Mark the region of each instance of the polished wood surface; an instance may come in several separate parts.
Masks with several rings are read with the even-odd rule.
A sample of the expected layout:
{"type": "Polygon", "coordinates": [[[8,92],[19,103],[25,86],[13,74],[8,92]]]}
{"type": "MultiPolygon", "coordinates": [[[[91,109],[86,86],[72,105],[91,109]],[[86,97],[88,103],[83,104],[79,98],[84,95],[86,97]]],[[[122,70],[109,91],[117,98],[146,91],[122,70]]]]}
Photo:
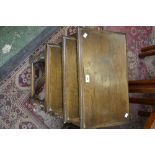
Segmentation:
{"type": "Polygon", "coordinates": [[[150,85],[140,86],[141,85],[136,85],[134,86],[129,86],[129,92],[132,93],[155,93],[155,87],[150,85]]]}
{"type": "Polygon", "coordinates": [[[139,55],[140,58],[143,58],[147,56],[151,56],[155,55],[155,49],[153,50],[152,50],[145,52],[141,52],[139,55]]]}
{"type": "Polygon", "coordinates": [[[129,92],[132,93],[155,93],[155,80],[154,79],[151,79],[147,80],[137,80],[129,81],[129,92]]]}
{"type": "Polygon", "coordinates": [[[80,114],[80,120],[81,118],[80,124],[81,128],[99,128],[108,126],[119,125],[126,122],[127,118],[125,118],[125,114],[129,113],[128,88],[127,64],[126,43],[125,35],[123,34],[114,33],[106,31],[101,32],[101,31],[78,28],[78,50],[79,78],[80,114]]]}
{"type": "Polygon", "coordinates": [[[155,50],[155,45],[150,45],[152,46],[148,46],[141,49],[141,52],[146,52],[151,50],[155,50]]]}
{"type": "Polygon", "coordinates": [[[62,103],[62,54],[61,47],[57,45],[47,45],[46,62],[46,70],[45,68],[46,76],[45,87],[46,91],[45,100],[47,111],[51,111],[55,113],[61,114],[62,115],[63,104],[62,103]]]}
{"type": "Polygon", "coordinates": [[[131,86],[134,85],[155,85],[155,80],[153,79],[149,79],[147,80],[133,80],[128,82],[130,87],[131,84],[131,86]]]}
{"type": "Polygon", "coordinates": [[[150,128],[154,129],[155,127],[155,111],[151,112],[151,113],[148,119],[147,120],[144,128],[147,129],[152,129],[150,128]]]}
{"type": "Polygon", "coordinates": [[[50,67],[51,63],[50,65],[51,55],[51,50],[49,49],[51,49],[49,45],[46,45],[46,51],[45,66],[45,105],[46,111],[49,111],[50,109],[50,103],[51,101],[49,99],[49,94],[50,96],[49,91],[50,93],[49,89],[50,75],[50,69],[51,65],[50,67]]]}
{"type": "Polygon", "coordinates": [[[140,104],[151,105],[155,105],[155,98],[142,98],[130,97],[129,100],[130,103],[135,104],[140,104]]]}
{"type": "Polygon", "coordinates": [[[64,117],[64,122],[66,123],[70,122],[76,125],[79,125],[79,110],[78,91],[78,80],[77,75],[77,53],[76,42],[77,42],[75,38],[63,37],[63,53],[62,57],[63,71],[63,93],[64,117]]]}

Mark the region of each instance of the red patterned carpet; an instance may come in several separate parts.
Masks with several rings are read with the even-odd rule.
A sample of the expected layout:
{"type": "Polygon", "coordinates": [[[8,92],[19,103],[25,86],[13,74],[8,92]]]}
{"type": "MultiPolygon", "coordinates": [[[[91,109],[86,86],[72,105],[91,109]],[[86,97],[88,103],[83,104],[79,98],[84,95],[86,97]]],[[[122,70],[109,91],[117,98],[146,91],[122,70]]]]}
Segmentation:
{"type": "MultiPolygon", "coordinates": [[[[0,128],[5,128],[9,129],[18,128],[26,128],[30,129],[35,128],[62,128],[63,123],[62,118],[56,117],[51,116],[42,111],[38,106],[34,106],[30,100],[31,70],[29,62],[29,58],[26,58],[24,62],[16,69],[12,72],[9,78],[1,82],[0,89],[0,128]]],[[[155,73],[154,67],[155,63],[154,59],[139,60],[138,55],[141,48],[148,45],[152,44],[153,40],[152,35],[153,31],[152,27],[136,27],[134,26],[130,27],[126,27],[120,26],[122,27],[95,27],[100,30],[106,29],[104,30],[127,33],[126,34],[128,51],[128,55],[129,79],[141,79],[148,78],[155,73]]],[[[51,43],[57,43],[61,42],[63,35],[70,35],[76,32],[76,27],[64,27],[57,33],[51,38],[46,42],[51,43]]],[[[140,122],[142,120],[136,114],[138,109],[143,108],[147,108],[149,107],[144,107],[133,105],[135,106],[131,106],[132,118],[131,116],[132,121],[136,121],[140,122]]],[[[34,53],[35,56],[39,55],[45,49],[45,45],[43,43],[34,53]]],[[[136,125],[132,128],[137,128],[140,126],[136,125]]]]}

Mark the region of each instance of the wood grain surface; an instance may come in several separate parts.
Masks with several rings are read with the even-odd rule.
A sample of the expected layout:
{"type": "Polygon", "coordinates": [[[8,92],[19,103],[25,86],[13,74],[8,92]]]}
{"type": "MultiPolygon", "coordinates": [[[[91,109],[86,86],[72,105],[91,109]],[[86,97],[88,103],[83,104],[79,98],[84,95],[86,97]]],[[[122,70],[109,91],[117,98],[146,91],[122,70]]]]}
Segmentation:
{"type": "Polygon", "coordinates": [[[61,47],[57,45],[47,45],[46,62],[45,72],[46,76],[45,88],[46,90],[45,100],[46,106],[47,111],[51,111],[58,114],[62,115],[63,106],[62,101],[62,51],[61,47]]]}
{"type": "Polygon", "coordinates": [[[80,124],[81,128],[100,128],[109,126],[118,125],[126,122],[127,118],[125,118],[125,114],[129,112],[128,85],[127,66],[126,39],[124,34],[115,33],[106,31],[101,31],[86,29],[78,28],[78,60],[79,80],[79,84],[80,120],[81,118],[80,124]]]}
{"type": "Polygon", "coordinates": [[[76,125],[79,125],[79,110],[78,91],[78,86],[77,61],[77,49],[76,42],[77,42],[75,38],[63,37],[63,52],[62,56],[63,72],[63,96],[64,114],[64,121],[65,123],[70,122],[76,125]]]}

